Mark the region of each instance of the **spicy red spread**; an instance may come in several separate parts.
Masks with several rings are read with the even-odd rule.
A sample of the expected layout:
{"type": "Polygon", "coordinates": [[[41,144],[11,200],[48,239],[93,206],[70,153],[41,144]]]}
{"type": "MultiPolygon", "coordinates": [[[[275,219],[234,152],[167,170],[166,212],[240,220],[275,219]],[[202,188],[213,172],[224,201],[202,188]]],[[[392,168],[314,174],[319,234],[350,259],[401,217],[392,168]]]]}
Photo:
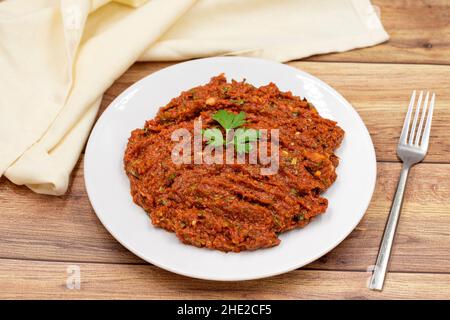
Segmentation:
{"type": "Polygon", "coordinates": [[[124,157],[125,170],[129,178],[133,200],[148,213],[154,225],[175,233],[182,242],[196,246],[236,252],[271,247],[280,243],[278,235],[282,232],[307,225],[314,217],[326,211],[328,201],[320,195],[336,180],[335,169],[339,160],[333,152],[343,140],[344,132],[335,122],[321,117],[311,103],[288,92],[281,92],[274,83],[257,88],[245,82],[227,81],[224,75],[218,75],[207,84],[184,92],[160,109],[156,117],[146,122],[144,128],[132,131],[124,157]],[[170,139],[174,129],[184,128],[193,133],[194,121],[201,117],[204,129],[217,127],[217,123],[212,117],[219,109],[235,113],[246,112],[246,128],[265,129],[279,129],[279,172],[272,175],[261,175],[261,164],[193,164],[176,164],[172,161],[171,152],[176,143],[170,139]]]}

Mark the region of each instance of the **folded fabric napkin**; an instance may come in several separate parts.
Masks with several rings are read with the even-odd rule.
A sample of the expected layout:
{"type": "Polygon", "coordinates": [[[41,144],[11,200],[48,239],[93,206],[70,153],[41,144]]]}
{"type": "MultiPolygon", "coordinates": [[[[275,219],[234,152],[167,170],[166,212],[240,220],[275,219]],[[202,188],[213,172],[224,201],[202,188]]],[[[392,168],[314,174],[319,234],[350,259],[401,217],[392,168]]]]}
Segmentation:
{"type": "Polygon", "coordinates": [[[369,0],[149,0],[7,0],[0,3],[0,176],[4,175],[15,184],[24,185],[39,193],[58,195],[64,194],[68,187],[70,174],[79,157],[94,121],[104,92],[136,60],[178,60],[215,55],[243,55],[285,61],[322,53],[341,51],[377,44],[386,41],[388,37],[369,0]]]}

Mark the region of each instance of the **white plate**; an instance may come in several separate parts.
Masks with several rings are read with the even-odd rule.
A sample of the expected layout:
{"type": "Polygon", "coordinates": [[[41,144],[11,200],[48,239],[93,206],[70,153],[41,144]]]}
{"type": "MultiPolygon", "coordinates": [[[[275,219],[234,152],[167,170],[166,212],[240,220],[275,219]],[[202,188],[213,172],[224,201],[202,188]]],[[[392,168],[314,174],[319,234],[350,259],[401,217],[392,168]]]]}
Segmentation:
{"type": "Polygon", "coordinates": [[[97,122],[88,141],[85,157],[85,183],[90,200],[97,215],[108,231],[123,245],[136,255],[157,266],[176,273],[197,278],[215,280],[247,280],[277,275],[303,266],[317,259],[338,245],[357,225],[366,211],[374,189],[376,178],[376,158],[370,135],[358,114],[344,98],[328,85],[309,74],[283,64],[258,59],[235,57],[222,57],[195,60],[177,64],[152,74],[132,85],[113,101],[97,122]],[[322,116],[335,120],[346,131],[342,146],[336,151],[341,160],[337,171],[338,179],[324,195],[330,202],[326,212],[304,228],[281,234],[281,245],[251,252],[227,253],[182,244],[174,234],[152,226],[147,214],[138,206],[134,204],[130,195],[129,181],[123,169],[123,154],[132,129],[143,127],[145,120],[153,118],[159,109],[183,91],[208,82],[210,78],[223,72],[230,79],[241,80],[245,78],[248,83],[258,86],[273,82],[283,91],[292,91],[294,95],[304,96],[315,105],[322,116]]]}

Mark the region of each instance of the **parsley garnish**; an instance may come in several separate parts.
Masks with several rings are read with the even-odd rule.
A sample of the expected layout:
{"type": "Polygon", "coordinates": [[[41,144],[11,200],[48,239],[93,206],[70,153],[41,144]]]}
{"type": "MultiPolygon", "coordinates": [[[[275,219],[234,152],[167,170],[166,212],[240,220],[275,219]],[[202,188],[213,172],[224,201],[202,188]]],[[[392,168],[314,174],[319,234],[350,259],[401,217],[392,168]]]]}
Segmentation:
{"type": "Polygon", "coordinates": [[[236,130],[233,138],[233,142],[235,146],[237,152],[244,153],[249,153],[252,149],[252,145],[248,142],[253,142],[258,140],[260,135],[259,131],[254,129],[240,128],[236,130]]]}
{"type": "Polygon", "coordinates": [[[231,112],[229,112],[225,110],[219,110],[214,114],[212,118],[218,122],[221,126],[227,130],[236,128],[246,123],[245,117],[245,113],[241,111],[238,115],[235,114],[231,112]]]}
{"type": "Polygon", "coordinates": [[[211,129],[207,129],[203,131],[204,136],[207,140],[209,142],[207,143],[216,147],[224,144],[224,139],[221,131],[217,128],[213,128],[211,129]]]}
{"type": "MultiPolygon", "coordinates": [[[[234,144],[237,152],[243,153],[247,153],[252,150],[252,146],[250,143],[258,140],[260,136],[259,130],[251,129],[240,127],[246,123],[245,119],[246,115],[242,110],[238,115],[224,110],[219,110],[211,117],[215,120],[224,128],[226,133],[228,133],[230,129],[236,129],[233,136],[233,140],[228,143],[234,144]]],[[[224,138],[223,139],[222,132],[217,128],[203,130],[203,136],[207,139],[207,143],[216,146],[223,145],[227,143],[224,138]]]]}

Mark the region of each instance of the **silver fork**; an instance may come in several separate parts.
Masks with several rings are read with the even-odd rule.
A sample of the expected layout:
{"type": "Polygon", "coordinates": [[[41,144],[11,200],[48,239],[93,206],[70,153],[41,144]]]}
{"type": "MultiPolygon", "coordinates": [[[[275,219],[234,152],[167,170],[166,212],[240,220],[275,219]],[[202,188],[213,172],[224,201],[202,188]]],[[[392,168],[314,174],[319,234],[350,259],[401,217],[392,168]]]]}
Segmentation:
{"type": "Polygon", "coordinates": [[[368,287],[373,290],[382,290],[395,233],[402,206],[403,197],[410,168],[417,163],[423,160],[427,152],[428,146],[435,99],[435,94],[433,93],[428,108],[429,96],[430,92],[427,92],[423,103],[423,91],[420,92],[411,126],[410,125],[412,115],[414,108],[416,95],[416,91],[413,91],[404,123],[397,149],[398,157],[402,160],[403,164],[397,189],[393,202],[385,229],[381,245],[371,279],[368,287]],[[423,127],[425,120],[426,115],[426,121],[424,131],[423,127]]]}

